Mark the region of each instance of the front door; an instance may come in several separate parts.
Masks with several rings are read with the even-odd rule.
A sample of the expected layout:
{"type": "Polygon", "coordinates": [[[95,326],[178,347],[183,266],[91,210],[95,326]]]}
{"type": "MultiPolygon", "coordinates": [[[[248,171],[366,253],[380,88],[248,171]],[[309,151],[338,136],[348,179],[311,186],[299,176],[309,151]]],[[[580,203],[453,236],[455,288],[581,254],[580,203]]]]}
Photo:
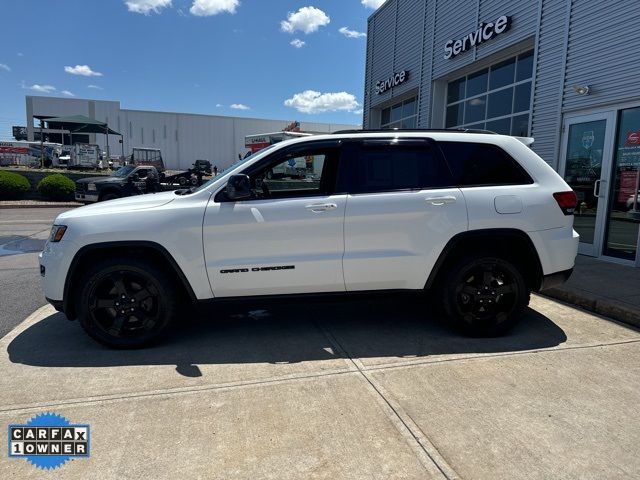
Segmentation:
{"type": "Polygon", "coordinates": [[[277,151],[244,172],[252,179],[253,197],[244,201],[226,201],[223,192],[210,200],[205,213],[203,228],[203,239],[206,267],[214,296],[219,297],[345,291],[342,269],[342,257],[344,250],[344,215],[347,194],[335,194],[335,180],[340,151],[337,142],[325,142],[277,151]]]}
{"type": "Polygon", "coordinates": [[[575,213],[574,229],[580,234],[579,253],[592,256],[599,256],[601,252],[603,234],[606,224],[608,192],[610,188],[609,181],[609,173],[611,169],[612,145],[615,116],[613,111],[595,114],[566,118],[563,127],[562,163],[561,167],[565,180],[577,194],[578,204],[575,213]]]}

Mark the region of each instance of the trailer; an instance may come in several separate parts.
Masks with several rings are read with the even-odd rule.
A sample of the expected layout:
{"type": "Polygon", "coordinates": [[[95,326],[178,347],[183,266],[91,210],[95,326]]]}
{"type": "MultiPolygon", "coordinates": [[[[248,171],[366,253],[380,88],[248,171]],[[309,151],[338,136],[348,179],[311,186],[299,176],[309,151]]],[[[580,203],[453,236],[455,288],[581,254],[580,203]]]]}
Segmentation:
{"type": "Polygon", "coordinates": [[[245,146],[252,154],[274,144],[285,140],[309,136],[314,134],[304,132],[284,131],[250,135],[245,136],[245,146]]]}
{"type": "Polygon", "coordinates": [[[197,186],[203,184],[203,176],[212,175],[212,168],[211,163],[207,160],[196,160],[190,169],[183,171],[171,171],[166,169],[162,157],[161,151],[157,149],[134,147],[130,159],[130,164],[138,166],[142,165],[155,167],[159,174],[160,183],[169,185],[192,186],[197,186]]]}

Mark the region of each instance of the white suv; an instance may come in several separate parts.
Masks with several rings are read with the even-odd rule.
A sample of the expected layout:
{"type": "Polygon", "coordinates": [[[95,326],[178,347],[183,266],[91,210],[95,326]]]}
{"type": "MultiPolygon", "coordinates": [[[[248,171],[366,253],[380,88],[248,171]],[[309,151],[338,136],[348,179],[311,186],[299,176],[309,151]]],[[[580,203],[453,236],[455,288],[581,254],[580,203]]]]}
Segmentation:
{"type": "Polygon", "coordinates": [[[46,299],[71,319],[77,318],[90,336],[109,346],[122,348],[143,346],[160,338],[176,318],[179,302],[227,298],[341,292],[436,290],[446,315],[470,335],[498,335],[513,325],[529,301],[529,293],[560,283],[570,276],[577,251],[578,235],[572,228],[576,196],[562,178],[520,139],[487,133],[439,131],[350,132],[290,140],[274,145],[239,162],[198,189],[151,194],[106,202],[65,212],[57,218],[40,260],[46,299]]]}

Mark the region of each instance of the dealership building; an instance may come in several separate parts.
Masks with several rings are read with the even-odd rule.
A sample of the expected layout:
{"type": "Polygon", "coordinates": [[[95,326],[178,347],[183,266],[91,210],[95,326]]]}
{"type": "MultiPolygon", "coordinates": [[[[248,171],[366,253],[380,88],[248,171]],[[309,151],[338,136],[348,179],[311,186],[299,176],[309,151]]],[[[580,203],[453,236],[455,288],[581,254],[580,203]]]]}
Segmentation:
{"type": "MultiPolygon", "coordinates": [[[[187,169],[198,159],[208,160],[221,170],[238,159],[238,155],[244,156],[248,150],[245,146],[245,136],[265,133],[280,132],[292,124],[292,120],[272,120],[251,118],[122,109],[119,101],[109,101],[36,96],[26,96],[27,137],[29,141],[39,140],[39,116],[60,117],[82,115],[108,124],[109,128],[122,135],[108,135],[110,156],[129,155],[134,147],[160,149],[168,169],[187,169]]],[[[73,134],[45,128],[42,133],[47,141],[69,145],[73,142],[97,144],[106,152],[107,138],[102,134],[73,134]]],[[[359,128],[355,125],[301,122],[300,131],[319,133],[329,133],[337,130],[359,128]]]]}
{"type": "Polygon", "coordinates": [[[640,45],[640,31],[635,14],[637,3],[629,0],[607,1],[577,0],[388,0],[368,20],[364,106],[364,128],[451,128],[484,129],[504,134],[534,137],[533,149],[566,179],[578,195],[579,204],[574,225],[581,236],[580,253],[640,267],[639,243],[640,207],[637,193],[640,188],[640,45]]]}

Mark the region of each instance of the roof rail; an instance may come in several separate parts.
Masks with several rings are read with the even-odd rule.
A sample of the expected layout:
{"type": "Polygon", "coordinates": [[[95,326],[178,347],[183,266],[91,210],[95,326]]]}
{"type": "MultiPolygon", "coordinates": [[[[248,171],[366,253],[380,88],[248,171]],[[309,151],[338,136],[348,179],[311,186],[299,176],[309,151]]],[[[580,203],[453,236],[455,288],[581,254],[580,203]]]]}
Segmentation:
{"type": "Polygon", "coordinates": [[[358,130],[354,129],[348,130],[340,130],[331,133],[334,134],[341,134],[364,133],[379,133],[402,132],[434,132],[457,133],[464,133],[497,134],[491,130],[459,128],[437,129],[402,129],[394,128],[392,129],[366,129],[358,130]]]}

